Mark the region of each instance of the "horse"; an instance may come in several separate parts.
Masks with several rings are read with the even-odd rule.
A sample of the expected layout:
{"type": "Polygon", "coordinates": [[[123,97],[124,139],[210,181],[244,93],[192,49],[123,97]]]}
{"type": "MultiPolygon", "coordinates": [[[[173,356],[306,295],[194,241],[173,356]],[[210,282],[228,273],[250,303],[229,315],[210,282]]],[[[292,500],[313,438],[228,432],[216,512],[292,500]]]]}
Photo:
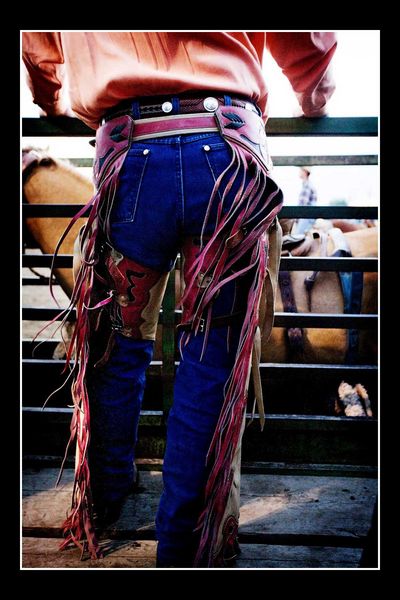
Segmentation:
{"type": "MultiPolygon", "coordinates": [[[[75,167],[66,161],[52,157],[44,150],[31,147],[27,147],[22,150],[23,188],[24,201],[33,204],[53,204],[61,202],[65,204],[86,204],[94,193],[94,186],[92,181],[75,167]]],[[[53,254],[59,239],[71,219],[65,218],[26,218],[27,229],[44,254],[53,254]]],[[[55,273],[57,281],[69,298],[73,288],[73,276],[72,269],[56,268],[55,273]]],[[[82,218],[77,221],[72,228],[70,233],[60,247],[59,254],[72,254],[75,240],[81,227],[86,220],[82,218]]]]}
{"type": "MultiPolygon", "coordinates": [[[[93,183],[76,168],[65,161],[49,156],[45,151],[28,148],[23,151],[25,171],[23,190],[26,201],[30,203],[48,203],[85,204],[93,194],[93,183]]],[[[312,305],[310,310],[303,280],[312,273],[292,271],[291,279],[298,312],[335,313],[343,313],[343,298],[337,272],[320,272],[315,282],[312,293],[312,305]]],[[[324,329],[304,328],[303,332],[304,344],[301,361],[307,363],[344,363],[347,343],[347,331],[340,329],[324,329]]],[[[53,253],[58,240],[69,222],[69,218],[28,218],[27,227],[44,253],[53,253]]],[[[291,362],[293,358],[285,329],[274,327],[269,340],[262,340],[261,362],[291,362]]],[[[370,227],[345,233],[344,235],[354,257],[376,257],[378,252],[378,235],[376,227],[370,227]]],[[[377,273],[364,273],[361,313],[377,313],[377,273]]],[[[368,330],[359,332],[359,363],[376,363],[377,347],[375,338],[368,330]]],[[[79,219],[59,249],[61,253],[74,254],[74,242],[85,219],[79,219]]],[[[59,283],[69,297],[73,288],[73,276],[72,269],[56,269],[55,273],[59,283]]],[[[154,355],[156,361],[162,359],[162,347],[161,342],[162,326],[159,324],[154,355]]],[[[278,287],[276,298],[275,312],[283,312],[282,298],[278,287]]],[[[320,250],[318,241],[314,240],[308,256],[317,256],[320,250]]],[[[175,275],[176,299],[180,296],[180,274],[177,268],[175,275]]],[[[331,249],[328,245],[328,256],[331,249]]]]}

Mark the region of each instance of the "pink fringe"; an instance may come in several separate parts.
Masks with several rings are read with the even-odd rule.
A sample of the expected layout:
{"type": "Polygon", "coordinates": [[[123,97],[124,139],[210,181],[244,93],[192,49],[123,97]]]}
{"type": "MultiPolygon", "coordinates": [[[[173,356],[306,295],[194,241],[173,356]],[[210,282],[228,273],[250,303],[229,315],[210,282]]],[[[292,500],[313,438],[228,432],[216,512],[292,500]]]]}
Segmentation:
{"type": "Polygon", "coordinates": [[[207,315],[203,353],[207,342],[207,337],[211,323],[211,305],[219,288],[254,268],[256,272],[248,294],[248,309],[242,327],[234,367],[224,389],[224,402],[207,457],[210,471],[205,491],[205,507],[199,518],[196,530],[202,531],[194,566],[212,566],[220,564],[221,558],[214,556],[218,533],[225,510],[233,475],[231,467],[236,448],[240,440],[241,427],[247,403],[247,383],[254,337],[258,323],[258,311],[267,265],[267,250],[266,233],[282,206],[282,201],[272,208],[268,214],[258,221],[260,211],[265,212],[266,208],[280,191],[278,187],[262,203],[261,209],[256,210],[266,190],[268,176],[249,152],[228,142],[233,152],[231,164],[217,180],[214,187],[203,226],[201,241],[211,212],[211,208],[222,182],[230,168],[235,165],[235,171],[226,185],[220,202],[215,230],[188,272],[187,286],[181,300],[182,305],[191,298],[192,304],[185,313],[187,319],[193,323],[192,331],[186,334],[183,343],[187,343],[192,333],[198,333],[203,313],[207,315]],[[241,177],[240,185],[230,209],[226,215],[222,216],[223,204],[237,177],[241,177]],[[250,250],[251,254],[250,264],[236,273],[228,275],[232,266],[250,250]],[[212,275],[209,287],[198,292],[198,297],[193,293],[200,271],[203,277],[212,275]],[[244,227],[248,228],[246,236],[231,249],[228,243],[244,227]],[[254,172],[253,177],[245,188],[245,180],[247,172],[254,172]],[[254,220],[257,224],[252,228],[250,223],[254,220]]]}
{"type": "Polygon", "coordinates": [[[89,203],[74,216],[60,239],[54,252],[52,270],[55,258],[63,241],[76,221],[90,208],[90,212],[81,237],[82,261],[75,283],[69,306],[56,317],[52,322],[64,315],[60,328],[64,324],[75,307],[77,316],[75,327],[66,359],[65,371],[69,368],[73,355],[75,355],[75,363],[72,369],[73,382],[71,387],[74,409],[70,427],[70,435],[56,485],[61,479],[69,449],[76,440],[76,453],[75,476],[70,510],[62,526],[65,539],[60,546],[60,551],[74,543],[81,551],[81,560],[86,549],[92,559],[103,558],[95,532],[93,522],[91,486],[87,452],[90,440],[90,414],[89,399],[85,381],[89,357],[89,312],[103,307],[113,299],[111,295],[94,306],[90,306],[94,277],[94,268],[98,261],[96,242],[100,226],[109,235],[108,221],[117,187],[119,172],[130,146],[128,146],[117,154],[103,166],[97,178],[97,191],[89,203]],[[100,207],[103,213],[100,216],[100,207]]]}

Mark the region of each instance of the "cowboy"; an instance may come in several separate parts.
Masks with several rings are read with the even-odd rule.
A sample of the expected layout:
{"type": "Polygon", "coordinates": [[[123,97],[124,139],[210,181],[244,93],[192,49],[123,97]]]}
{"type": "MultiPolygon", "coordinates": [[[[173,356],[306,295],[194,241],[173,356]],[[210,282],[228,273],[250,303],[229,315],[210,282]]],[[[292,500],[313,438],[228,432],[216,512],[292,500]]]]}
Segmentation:
{"type": "MultiPolygon", "coordinates": [[[[268,92],[262,66],[264,49],[268,49],[290,81],[305,117],[324,117],[334,86],[329,66],[337,44],[332,32],[66,32],[24,32],[23,55],[34,100],[50,117],[60,115],[69,110],[96,131],[95,194],[89,204],[90,214],[78,242],[82,259],[71,302],[78,310],[73,345],[76,356],[72,391],[75,407],[71,431],[78,448],[71,512],[64,526],[65,544],[86,542],[93,558],[99,556],[96,530],[116,519],[135,482],[135,445],[146,371],[152,357],[158,315],[167,279],[179,251],[183,262],[182,321],[178,329],[180,363],[176,374],[173,405],[169,413],[163,472],[164,486],[156,518],[157,567],[225,566],[237,553],[238,504],[241,446],[251,362],[257,353],[263,288],[272,270],[272,237],[278,233],[277,216],[282,205],[283,194],[272,178],[265,133],[268,92]],[[70,99],[65,94],[68,81],[70,99]]],[[[271,312],[271,295],[266,309],[271,312]]]]}

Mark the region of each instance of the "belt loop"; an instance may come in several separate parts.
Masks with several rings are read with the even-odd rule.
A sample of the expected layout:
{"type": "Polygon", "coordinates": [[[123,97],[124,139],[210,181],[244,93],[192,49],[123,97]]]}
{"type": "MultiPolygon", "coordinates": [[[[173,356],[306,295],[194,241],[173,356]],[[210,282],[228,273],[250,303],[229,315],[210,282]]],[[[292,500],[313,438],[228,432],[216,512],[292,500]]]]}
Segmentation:
{"type": "Polygon", "coordinates": [[[179,97],[175,96],[173,96],[172,99],[172,106],[173,106],[172,110],[172,114],[179,114],[180,110],[180,101],[179,97]]]}
{"type": "Polygon", "coordinates": [[[139,101],[135,100],[133,100],[131,106],[132,115],[134,119],[140,119],[141,117],[140,106],[139,101]]]}
{"type": "Polygon", "coordinates": [[[232,106],[232,100],[231,96],[228,95],[224,95],[224,102],[225,106],[232,106]]]}

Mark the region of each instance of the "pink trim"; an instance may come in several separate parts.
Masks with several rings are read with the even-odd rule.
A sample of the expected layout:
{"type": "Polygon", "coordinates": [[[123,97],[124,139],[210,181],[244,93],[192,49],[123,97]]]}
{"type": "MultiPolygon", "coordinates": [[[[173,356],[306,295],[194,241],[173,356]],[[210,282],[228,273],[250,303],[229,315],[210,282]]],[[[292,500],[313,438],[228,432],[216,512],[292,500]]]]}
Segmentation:
{"type": "Polygon", "coordinates": [[[215,117],[211,116],[201,117],[195,115],[187,118],[178,115],[176,118],[163,118],[161,117],[159,121],[146,122],[146,120],[140,121],[135,121],[134,132],[134,137],[138,137],[144,135],[155,135],[161,133],[177,130],[192,129],[217,128],[215,117]]]}

